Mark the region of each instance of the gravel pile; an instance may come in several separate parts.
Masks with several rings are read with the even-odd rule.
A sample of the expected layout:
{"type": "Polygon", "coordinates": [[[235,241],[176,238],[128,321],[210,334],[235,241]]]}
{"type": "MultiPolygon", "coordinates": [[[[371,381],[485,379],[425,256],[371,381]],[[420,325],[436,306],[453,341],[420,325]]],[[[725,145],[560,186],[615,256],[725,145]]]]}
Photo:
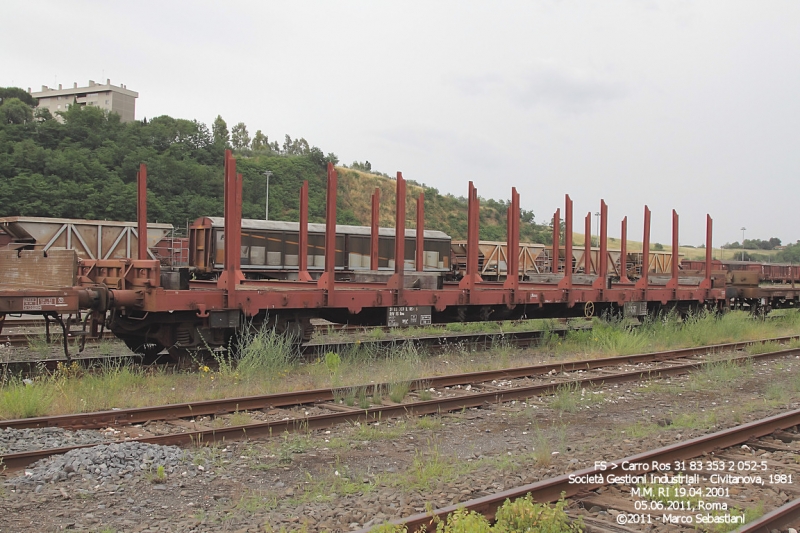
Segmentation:
{"type": "Polygon", "coordinates": [[[45,449],[104,443],[114,439],[107,433],[98,431],[88,430],[67,431],[62,428],[43,428],[21,429],[7,428],[0,430],[0,455],[6,454],[45,449]]]}
{"type": "MultiPolygon", "coordinates": [[[[26,469],[24,475],[9,480],[5,483],[17,490],[34,489],[39,493],[43,484],[69,480],[76,478],[99,484],[109,483],[115,484],[145,473],[154,476],[159,475],[159,467],[163,467],[163,476],[174,474],[177,468],[190,460],[192,456],[177,446],[164,446],[134,442],[103,444],[94,447],[72,450],[64,454],[41,460],[26,469]]],[[[186,475],[197,475],[197,468],[188,468],[186,475]]]]}

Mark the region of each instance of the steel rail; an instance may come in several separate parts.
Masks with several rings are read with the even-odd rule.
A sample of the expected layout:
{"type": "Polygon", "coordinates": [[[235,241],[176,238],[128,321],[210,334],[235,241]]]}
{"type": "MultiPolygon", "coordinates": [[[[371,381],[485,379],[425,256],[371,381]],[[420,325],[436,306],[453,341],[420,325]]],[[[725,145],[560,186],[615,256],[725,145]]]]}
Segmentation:
{"type": "MultiPolygon", "coordinates": [[[[74,429],[94,429],[112,426],[139,424],[154,420],[173,420],[179,418],[220,415],[235,412],[326,402],[334,400],[336,389],[319,389],[204,401],[65,415],[24,418],[0,421],[0,427],[20,429],[47,427],[60,427],[74,429]]],[[[505,379],[514,379],[544,375],[553,371],[562,372],[581,370],[590,370],[623,364],[658,362],[704,354],[735,350],[750,345],[744,342],[739,342],[653,353],[578,361],[567,361],[513,368],[418,378],[411,382],[411,390],[422,388],[439,388],[482,383],[505,379]]],[[[569,381],[509,389],[501,392],[506,397],[518,390],[524,395],[534,396],[553,391],[565,384],[595,385],[599,383],[614,383],[665,375],[683,374],[709,362],[697,361],[684,365],[676,365],[659,369],[651,369],[569,381]]],[[[798,348],[730,359],[734,361],[751,358],[782,357],[799,354],[798,348]]],[[[389,383],[363,385],[364,392],[370,396],[376,389],[387,390],[389,383]]],[[[773,342],[790,340],[795,337],[784,337],[777,339],[765,339],[757,342],[773,342]]]]}
{"type": "MultiPolygon", "coordinates": [[[[539,503],[557,501],[563,493],[566,497],[575,496],[582,492],[613,484],[608,482],[610,475],[615,476],[619,474],[643,474],[651,471],[653,462],[664,463],[687,459],[698,456],[705,452],[731,447],[755,438],[763,437],[777,430],[783,430],[800,425],[800,410],[795,410],[739,426],[610,462],[610,468],[603,470],[599,468],[588,468],[465,502],[424,513],[420,513],[406,518],[389,521],[395,525],[405,525],[410,532],[418,531],[425,526],[430,532],[437,522],[445,519],[448,515],[461,507],[482,514],[488,519],[493,519],[496,511],[507,499],[516,499],[530,494],[535,501],[539,503]],[[593,476],[599,476],[606,482],[571,483],[570,479],[593,476]],[[647,468],[631,467],[635,463],[639,465],[651,465],[647,468]],[[626,462],[629,466],[623,471],[621,465],[626,462]]],[[[785,511],[787,516],[800,511],[794,509],[785,511]]],[[[367,533],[370,529],[362,529],[356,533],[367,533]]]]}
{"type": "MultiPolygon", "coordinates": [[[[561,387],[575,384],[586,386],[628,382],[670,375],[678,375],[703,366],[708,362],[695,362],[659,369],[636,371],[603,376],[523,387],[500,391],[480,392],[462,396],[449,397],[403,404],[394,404],[329,414],[309,416],[302,418],[266,422],[208,430],[203,430],[126,440],[126,442],[141,442],[165,445],[195,445],[223,440],[236,440],[242,438],[257,437],[332,427],[347,422],[369,423],[397,417],[430,415],[516,400],[524,400],[534,396],[557,391],[561,387]]],[[[0,461],[10,469],[17,469],[45,457],[66,452],[72,449],[94,446],[92,444],[72,447],[25,452],[0,456],[0,461]]],[[[743,362],[749,359],[800,355],[800,348],[729,359],[734,362],[743,362]]]]}
{"type": "MultiPolygon", "coordinates": [[[[242,397],[219,400],[210,400],[146,407],[44,417],[36,417],[0,421],[0,427],[21,429],[44,427],[60,427],[76,429],[93,429],[118,425],[131,425],[150,421],[226,414],[232,412],[284,407],[332,401],[338,389],[315,389],[304,391],[242,397]]],[[[590,370],[623,364],[634,364],[665,361],[710,353],[738,350],[754,343],[775,342],[785,342],[797,337],[784,337],[757,341],[722,344],[637,355],[611,357],[581,361],[567,361],[507,369],[418,378],[411,382],[411,390],[422,388],[440,388],[489,382],[494,380],[515,379],[548,374],[553,371],[560,372],[583,370],[590,370]]],[[[385,390],[389,383],[363,385],[366,394],[371,395],[376,389],[385,390]]],[[[688,371],[707,362],[695,362],[688,365],[668,367],[681,372],[688,371]]],[[[593,385],[592,379],[610,383],[614,375],[608,375],[601,378],[587,378],[579,383],[593,385]]],[[[793,354],[783,351],[761,354],[757,357],[780,357],[793,354]]],[[[553,384],[548,384],[541,390],[533,391],[531,395],[541,394],[550,390],[553,384]]],[[[653,369],[638,373],[650,375],[658,370],[653,369]]],[[[657,371],[665,372],[666,368],[657,371]]]]}

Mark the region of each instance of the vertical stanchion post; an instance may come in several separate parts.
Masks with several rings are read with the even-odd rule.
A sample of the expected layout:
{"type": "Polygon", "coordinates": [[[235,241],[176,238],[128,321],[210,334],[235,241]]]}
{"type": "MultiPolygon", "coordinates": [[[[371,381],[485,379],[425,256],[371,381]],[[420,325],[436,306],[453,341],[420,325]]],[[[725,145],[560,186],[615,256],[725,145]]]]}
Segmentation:
{"type": "Polygon", "coordinates": [[[311,281],[312,279],[308,271],[308,182],[306,179],[301,187],[300,196],[300,217],[298,239],[298,281],[311,281]]]}
{"type": "Polygon", "coordinates": [[[604,200],[601,199],[600,218],[599,252],[597,265],[595,267],[598,277],[593,283],[594,288],[602,289],[606,288],[608,269],[607,233],[608,229],[607,224],[608,208],[604,200]]]}
{"type": "Polygon", "coordinates": [[[378,255],[379,245],[379,216],[380,194],[380,189],[376,187],[371,199],[371,229],[370,252],[370,269],[376,272],[379,268],[379,259],[378,255]]]}
{"type": "Polygon", "coordinates": [[[679,229],[679,218],[677,213],[673,208],[672,215],[672,248],[671,271],[671,280],[667,283],[666,288],[677,289],[679,282],[679,239],[678,235],[679,229]]]}
{"type": "Polygon", "coordinates": [[[554,274],[559,272],[560,243],[560,208],[558,208],[553,215],[553,224],[552,251],[551,270],[554,274]]]}
{"type": "Polygon", "coordinates": [[[625,216],[621,223],[621,245],[620,268],[620,283],[629,283],[630,281],[627,276],[627,216],[625,216]]]}
{"type": "MultiPolygon", "coordinates": [[[[147,168],[145,164],[141,162],[137,177],[137,221],[138,243],[138,259],[143,260],[148,259],[147,224],[147,168]]],[[[98,232],[98,240],[102,237],[98,232]]],[[[102,255],[98,252],[98,260],[102,255]]]]}
{"type": "Polygon", "coordinates": [[[520,218],[519,195],[516,188],[512,188],[512,193],[511,202],[508,209],[507,220],[506,274],[506,279],[504,283],[504,288],[517,289],[519,285],[519,224],[520,218]]]}
{"type": "Polygon", "coordinates": [[[636,282],[636,288],[641,289],[647,289],[649,281],[649,257],[650,235],[650,226],[651,212],[647,206],[644,207],[644,225],[642,251],[642,271],[640,279],[636,282]]]}
{"type": "Polygon", "coordinates": [[[585,219],[585,234],[584,257],[584,274],[589,275],[592,273],[591,248],[591,212],[589,212],[585,219]]]}
{"type": "Polygon", "coordinates": [[[568,194],[565,197],[565,254],[564,277],[559,283],[559,288],[571,289],[572,283],[572,279],[573,267],[572,263],[573,257],[573,222],[572,209],[573,203],[568,194]]]}
{"type": "Polygon", "coordinates": [[[400,305],[401,299],[401,294],[404,286],[405,236],[406,184],[401,172],[397,172],[396,185],[396,210],[395,233],[395,248],[394,252],[395,272],[388,282],[388,287],[396,290],[396,305],[400,305]]]}
{"type": "MultiPolygon", "coordinates": [[[[700,288],[707,289],[712,288],[711,272],[712,258],[712,254],[713,250],[712,245],[712,225],[713,223],[711,217],[707,213],[706,241],[705,270],[705,275],[704,279],[701,283],[700,288]]],[[[794,279],[792,275],[792,285],[794,288],[794,279]]],[[[792,269],[790,266],[790,274],[792,269]]]]}
{"type": "Polygon", "coordinates": [[[318,286],[326,291],[327,305],[333,305],[335,285],[336,231],[336,209],[338,177],[332,163],[328,162],[327,171],[326,212],[325,247],[325,259],[324,261],[325,269],[318,281],[318,286]]]}
{"type": "Polygon", "coordinates": [[[416,239],[415,260],[416,271],[420,272],[424,271],[424,192],[420,192],[417,203],[416,239]]]}
{"type": "Polygon", "coordinates": [[[244,278],[240,268],[241,254],[241,188],[242,182],[240,175],[236,173],[236,162],[230,150],[225,150],[224,181],[224,269],[218,278],[217,287],[228,289],[228,307],[235,307],[236,303],[235,288],[244,278]]]}
{"type": "Polygon", "coordinates": [[[478,271],[479,221],[479,203],[477,194],[477,190],[471,180],[469,186],[468,215],[467,257],[467,269],[465,277],[459,283],[459,287],[466,289],[473,289],[475,284],[483,281],[478,271]]]}

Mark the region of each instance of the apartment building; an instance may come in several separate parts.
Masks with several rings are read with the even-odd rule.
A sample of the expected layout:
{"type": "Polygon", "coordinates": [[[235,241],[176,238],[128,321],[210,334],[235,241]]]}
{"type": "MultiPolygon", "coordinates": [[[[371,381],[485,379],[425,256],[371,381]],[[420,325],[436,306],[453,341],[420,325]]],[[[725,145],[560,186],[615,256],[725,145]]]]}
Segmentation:
{"type": "Polygon", "coordinates": [[[43,86],[41,92],[34,92],[28,91],[34,98],[38,99],[38,107],[48,108],[55,117],[57,111],[65,111],[67,107],[74,104],[84,106],[95,106],[108,111],[118,113],[123,122],[133,121],[135,117],[135,100],[138,96],[137,92],[129,90],[125,85],[113,86],[108,78],[105,84],[99,84],[90,79],[87,87],[79,87],[75,82],[73,88],[63,88],[60,83],[57,89],[43,86]]]}

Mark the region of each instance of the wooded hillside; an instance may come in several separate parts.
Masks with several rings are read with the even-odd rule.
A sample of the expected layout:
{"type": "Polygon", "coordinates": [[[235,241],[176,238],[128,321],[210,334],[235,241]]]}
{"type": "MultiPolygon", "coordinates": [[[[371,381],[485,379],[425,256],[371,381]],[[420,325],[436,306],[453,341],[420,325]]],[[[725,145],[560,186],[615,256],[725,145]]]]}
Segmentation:
{"type": "MultiPolygon", "coordinates": [[[[171,223],[178,229],[200,216],[221,216],[223,212],[223,152],[234,147],[239,171],[244,175],[243,217],[265,218],[266,171],[270,171],[269,186],[270,220],[299,220],[299,190],[303,180],[309,180],[310,221],[324,222],[326,162],[339,162],[334,153],[325,153],[301,138],[293,140],[287,135],[281,147],[258,131],[252,141],[240,122],[229,136],[226,123],[219,116],[210,129],[203,123],[163,116],[146,121],[120,122],[118,115],[93,107],[70,106],[58,120],[47,111],[37,109],[14,88],[0,89],[0,216],[33,216],[134,221],[136,210],[136,173],[140,162],[148,165],[148,219],[153,222],[171,223]]],[[[368,225],[370,218],[370,196],[377,186],[381,191],[381,225],[394,225],[395,180],[339,165],[338,223],[368,225]]],[[[466,238],[467,198],[440,194],[436,189],[408,181],[407,226],[415,227],[416,200],[421,190],[425,193],[425,227],[444,231],[456,239],[466,238]]],[[[505,241],[507,201],[481,200],[481,239],[505,241]]],[[[550,229],[534,224],[534,213],[525,211],[521,228],[522,242],[551,242],[550,229]]]]}

